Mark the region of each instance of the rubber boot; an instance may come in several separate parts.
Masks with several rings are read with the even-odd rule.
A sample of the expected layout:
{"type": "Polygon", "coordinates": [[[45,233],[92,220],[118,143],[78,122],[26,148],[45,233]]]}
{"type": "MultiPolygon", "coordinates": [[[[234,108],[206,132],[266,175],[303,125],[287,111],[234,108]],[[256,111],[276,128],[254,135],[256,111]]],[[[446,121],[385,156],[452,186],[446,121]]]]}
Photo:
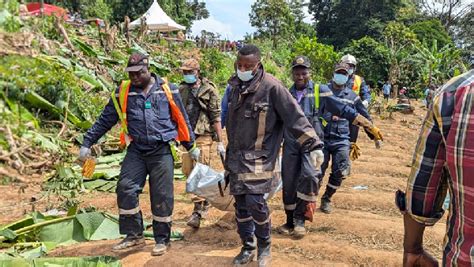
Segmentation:
{"type": "Polygon", "coordinates": [[[287,220],[286,219],[286,223],[278,227],[277,228],[277,232],[283,235],[291,235],[293,232],[294,226],[293,217],[294,211],[292,210],[290,211],[285,211],[287,220]]]}
{"type": "Polygon", "coordinates": [[[187,223],[187,225],[196,229],[198,229],[200,228],[201,216],[199,213],[195,212],[194,211],[187,223]]]}
{"type": "Polygon", "coordinates": [[[295,227],[294,228],[293,234],[294,238],[299,239],[304,237],[306,233],[305,225],[305,221],[300,219],[295,219],[294,222],[295,227]]]}
{"type": "Polygon", "coordinates": [[[245,265],[253,261],[256,255],[256,246],[254,238],[249,238],[241,241],[243,245],[240,252],[233,260],[233,264],[236,265],[245,265]]]}
{"type": "Polygon", "coordinates": [[[322,200],[321,198],[321,203],[320,210],[325,213],[327,214],[331,213],[332,209],[331,206],[330,202],[331,204],[330,198],[328,198],[323,196],[322,200]]]}
{"type": "Polygon", "coordinates": [[[201,219],[206,216],[210,206],[206,199],[205,201],[194,202],[194,208],[193,213],[187,223],[187,225],[196,229],[200,228],[201,219]]]}
{"type": "Polygon", "coordinates": [[[258,245],[258,250],[257,254],[258,266],[261,267],[267,267],[271,265],[271,239],[269,238],[267,239],[258,239],[257,243],[258,245]]]}
{"type": "Polygon", "coordinates": [[[321,199],[321,203],[320,210],[325,213],[329,214],[332,210],[331,205],[331,198],[334,194],[336,191],[336,190],[328,186],[327,186],[324,194],[321,199]]]}

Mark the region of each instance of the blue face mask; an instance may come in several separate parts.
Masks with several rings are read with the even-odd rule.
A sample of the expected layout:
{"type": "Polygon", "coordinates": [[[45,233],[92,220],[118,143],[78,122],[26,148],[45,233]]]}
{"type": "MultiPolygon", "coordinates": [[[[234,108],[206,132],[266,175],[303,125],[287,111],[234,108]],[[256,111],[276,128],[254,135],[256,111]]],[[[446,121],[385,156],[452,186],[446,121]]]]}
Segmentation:
{"type": "Polygon", "coordinates": [[[351,75],[354,73],[354,69],[352,68],[351,67],[348,71],[348,74],[351,75]]]}
{"type": "Polygon", "coordinates": [[[183,74],[183,79],[185,83],[190,84],[196,83],[197,80],[196,75],[192,74],[185,74],[184,76],[183,74]]]}
{"type": "Polygon", "coordinates": [[[333,81],[338,85],[342,85],[346,84],[348,80],[348,76],[343,74],[335,73],[333,77],[333,81]]]}
{"type": "Polygon", "coordinates": [[[245,71],[243,72],[238,69],[237,70],[237,75],[240,80],[246,82],[252,80],[254,77],[253,70],[245,71]]]}

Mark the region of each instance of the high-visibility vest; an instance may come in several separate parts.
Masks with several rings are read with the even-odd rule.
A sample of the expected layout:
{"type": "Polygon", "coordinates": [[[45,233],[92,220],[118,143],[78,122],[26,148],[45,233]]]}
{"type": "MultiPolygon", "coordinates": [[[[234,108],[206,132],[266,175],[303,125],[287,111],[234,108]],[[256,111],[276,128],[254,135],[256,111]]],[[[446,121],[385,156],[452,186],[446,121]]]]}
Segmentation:
{"type": "MultiPolygon", "coordinates": [[[[315,109],[319,109],[320,105],[320,85],[319,83],[314,85],[314,99],[315,109]]],[[[320,120],[323,126],[326,127],[327,123],[327,121],[321,117],[320,116],[320,120]]]]}
{"type": "MultiPolygon", "coordinates": [[[[118,96],[118,102],[114,90],[111,95],[113,103],[119,117],[120,123],[120,146],[124,148],[130,143],[131,139],[128,134],[127,119],[127,115],[126,115],[128,100],[129,91],[131,84],[130,80],[123,80],[120,86],[118,96]]],[[[166,96],[170,106],[171,114],[171,119],[176,123],[177,127],[177,135],[176,140],[182,142],[182,141],[189,142],[191,141],[189,130],[185,119],[180,109],[176,104],[172,96],[172,94],[166,79],[162,78],[164,81],[162,88],[166,96]]]]}
{"type": "Polygon", "coordinates": [[[354,75],[354,81],[352,89],[356,94],[357,95],[359,95],[362,82],[362,78],[360,76],[356,75],[354,75]]]}

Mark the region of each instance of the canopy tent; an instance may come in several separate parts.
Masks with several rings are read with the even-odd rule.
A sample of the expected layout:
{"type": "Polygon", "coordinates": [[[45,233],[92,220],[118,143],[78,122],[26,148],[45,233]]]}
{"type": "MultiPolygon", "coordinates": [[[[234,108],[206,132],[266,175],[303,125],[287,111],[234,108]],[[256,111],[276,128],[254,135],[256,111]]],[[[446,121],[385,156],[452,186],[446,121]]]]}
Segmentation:
{"type": "Polygon", "coordinates": [[[185,30],[185,27],[177,23],[167,15],[159,5],[156,0],[155,0],[146,13],[141,17],[130,23],[130,28],[140,27],[141,22],[141,18],[145,18],[145,21],[148,26],[148,29],[154,31],[167,32],[181,30],[185,30]]]}

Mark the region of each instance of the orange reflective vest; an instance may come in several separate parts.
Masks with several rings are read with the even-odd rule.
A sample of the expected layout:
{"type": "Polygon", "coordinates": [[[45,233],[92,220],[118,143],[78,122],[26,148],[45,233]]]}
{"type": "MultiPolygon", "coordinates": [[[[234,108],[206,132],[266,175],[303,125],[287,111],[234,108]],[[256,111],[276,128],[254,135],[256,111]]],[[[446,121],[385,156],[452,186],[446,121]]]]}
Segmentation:
{"type": "Polygon", "coordinates": [[[354,81],[352,89],[356,94],[358,97],[359,95],[362,82],[362,78],[360,76],[356,75],[354,75],[354,81]]]}
{"type": "MultiPolygon", "coordinates": [[[[127,115],[126,115],[129,91],[131,84],[130,80],[125,80],[121,82],[119,90],[118,97],[118,102],[114,90],[111,96],[115,108],[119,117],[120,123],[120,146],[123,148],[127,146],[130,143],[131,139],[128,134],[127,119],[127,115]]],[[[177,105],[174,100],[170,89],[168,83],[166,79],[162,78],[164,81],[162,88],[166,96],[170,106],[172,120],[176,123],[177,127],[177,135],[176,140],[182,142],[182,141],[189,142],[191,141],[189,130],[185,119],[180,109],[177,105]]]]}

